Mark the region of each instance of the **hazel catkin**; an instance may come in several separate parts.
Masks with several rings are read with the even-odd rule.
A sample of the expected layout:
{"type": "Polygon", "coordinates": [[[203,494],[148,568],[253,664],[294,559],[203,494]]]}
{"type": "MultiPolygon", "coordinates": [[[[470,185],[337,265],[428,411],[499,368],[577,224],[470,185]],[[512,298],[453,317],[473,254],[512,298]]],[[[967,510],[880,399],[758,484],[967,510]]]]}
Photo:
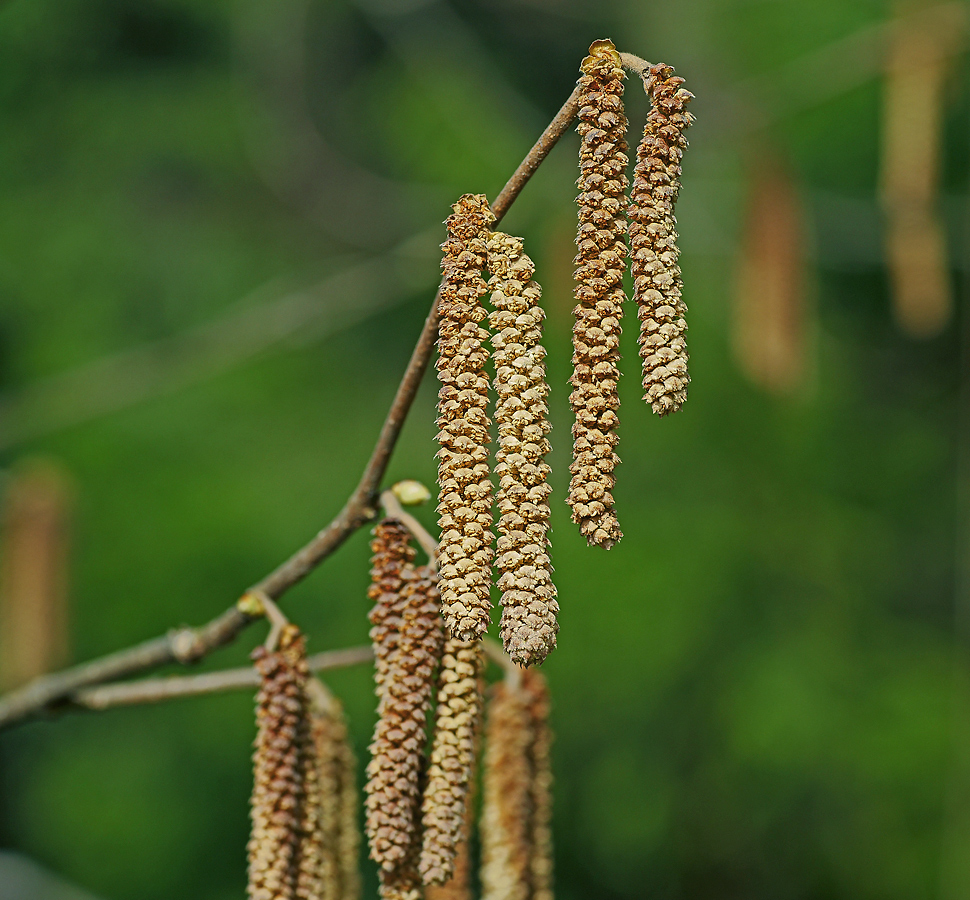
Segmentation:
{"type": "Polygon", "coordinates": [[[377,684],[379,717],[370,749],[372,756],[367,768],[366,830],[372,858],[389,874],[394,874],[414,852],[418,836],[421,779],[424,767],[425,724],[434,687],[434,672],[441,654],[443,638],[434,573],[429,567],[407,568],[402,592],[405,597],[395,649],[391,655],[382,681],[377,684]]]}
{"type": "Polygon", "coordinates": [[[547,480],[550,469],[544,458],[549,451],[548,388],[545,376],[545,351],[541,343],[544,314],[539,302],[542,288],[533,280],[534,264],[523,251],[522,240],[496,231],[487,241],[492,311],[490,317],[495,368],[494,386],[497,398],[495,412],[498,433],[495,472],[499,480],[496,503],[499,514],[496,564],[502,607],[501,632],[506,652],[521,667],[541,663],[556,644],[558,606],[548,550],[549,508],[548,497],[552,489],[547,480]]]}
{"type": "Polygon", "coordinates": [[[465,194],[452,206],[453,213],[447,220],[448,237],[442,246],[444,275],[439,300],[438,378],[441,383],[438,400],[439,555],[438,559],[442,612],[449,634],[460,641],[480,639],[489,623],[492,547],[492,487],[489,475],[489,435],[486,330],[479,324],[487,317],[481,301],[487,287],[481,273],[485,265],[488,228],[495,219],[484,195],[465,194]]]}
{"type": "Polygon", "coordinates": [[[435,728],[422,807],[422,848],[419,867],[424,883],[442,885],[454,875],[457,850],[462,837],[474,769],[477,731],[481,714],[481,698],[479,682],[482,666],[480,643],[449,640],[445,644],[439,676],[435,728]]]}
{"type": "Polygon", "coordinates": [[[575,416],[573,428],[574,448],[568,499],[574,520],[589,543],[609,548],[622,536],[613,506],[614,469],[619,461],[614,449],[617,443],[620,320],[625,297],[622,284],[626,257],[624,210],[627,183],[626,122],[623,106],[624,73],[619,55],[610,41],[595,41],[581,66],[579,112],[577,130],[580,135],[577,253],[575,260],[575,315],[570,403],[575,416]]]}
{"type": "Polygon", "coordinates": [[[639,348],[643,364],[644,398],[660,416],[678,411],[686,400],[689,381],[685,314],[674,208],[680,188],[681,160],[687,143],[683,133],[694,119],[685,107],[693,95],[681,86],[685,80],[673,75],[673,68],[664,64],[653,65],[646,79],[651,105],[637,155],[628,213],[631,266],[640,326],[639,348]]]}

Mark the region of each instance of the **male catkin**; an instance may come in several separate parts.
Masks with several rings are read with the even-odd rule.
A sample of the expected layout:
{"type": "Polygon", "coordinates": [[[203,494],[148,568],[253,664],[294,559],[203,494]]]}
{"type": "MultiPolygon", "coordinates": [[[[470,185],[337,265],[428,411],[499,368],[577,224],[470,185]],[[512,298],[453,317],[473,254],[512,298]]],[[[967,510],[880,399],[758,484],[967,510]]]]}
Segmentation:
{"type": "Polygon", "coordinates": [[[368,596],[375,604],[369,615],[372,626],[370,635],[375,651],[375,680],[378,686],[383,684],[391,658],[397,647],[403,606],[408,601],[403,592],[404,576],[415,556],[415,550],[410,542],[411,535],[404,525],[395,519],[386,518],[375,527],[370,547],[372,552],[371,567],[371,584],[368,590],[368,596]]]}
{"type": "Polygon", "coordinates": [[[681,160],[687,143],[683,133],[694,119],[685,107],[693,95],[682,87],[683,79],[675,76],[670,66],[658,64],[651,67],[647,83],[651,100],[651,107],[638,149],[628,214],[632,275],[640,325],[639,347],[643,365],[644,398],[659,416],[678,411],[686,400],[688,382],[688,357],[684,335],[687,329],[685,304],[682,298],[682,284],[674,209],[680,188],[681,160]]]}
{"type": "Polygon", "coordinates": [[[453,877],[457,850],[461,838],[470,795],[476,748],[476,739],[481,711],[481,696],[478,682],[482,667],[480,643],[449,640],[445,645],[438,682],[436,721],[426,785],[422,805],[422,847],[419,868],[425,884],[443,884],[453,877]]]}
{"type": "Polygon", "coordinates": [[[305,853],[308,769],[313,767],[305,686],[308,675],[303,637],[294,625],[283,628],[277,651],[271,652],[261,645],[253,651],[252,658],[262,680],[256,699],[257,733],[254,756],[254,784],[251,802],[252,831],[248,846],[248,896],[253,900],[289,900],[299,896],[296,886],[308,887],[309,871],[300,865],[305,853]]]}
{"type": "Polygon", "coordinates": [[[402,592],[406,599],[402,612],[396,647],[388,662],[383,681],[377,684],[379,717],[370,749],[372,756],[367,768],[366,829],[372,858],[388,873],[394,873],[413,852],[418,838],[418,821],[420,805],[420,782],[424,765],[425,723],[434,687],[434,673],[441,654],[443,639],[434,572],[429,568],[406,569],[402,592]]]}
{"type": "Polygon", "coordinates": [[[576,418],[573,427],[574,447],[568,501],[572,509],[572,517],[589,543],[609,548],[622,536],[613,506],[614,469],[619,460],[614,450],[617,442],[620,320],[625,297],[622,284],[626,257],[624,212],[627,186],[626,121],[623,106],[624,73],[619,55],[610,41],[595,41],[582,65],[580,108],[577,130],[580,135],[579,221],[576,242],[574,351],[570,403],[576,418]]]}
{"type": "Polygon", "coordinates": [[[530,900],[553,900],[553,855],[551,822],[552,812],[552,774],[550,752],[552,737],[549,725],[549,693],[545,678],[537,671],[523,673],[522,687],[528,698],[528,707],[532,730],[532,743],[530,749],[530,758],[532,769],[531,792],[531,867],[532,892],[530,900]]]}
{"type": "Polygon", "coordinates": [[[444,275],[440,295],[440,315],[437,370],[440,383],[438,410],[439,558],[442,613],[450,635],[459,640],[476,640],[486,631],[489,621],[492,548],[492,487],[489,475],[489,434],[486,332],[479,324],[487,317],[481,301],[487,289],[481,272],[486,262],[488,227],[495,220],[484,195],[465,194],[452,206],[453,213],[447,220],[448,237],[442,246],[444,275]]]}
{"type": "Polygon", "coordinates": [[[494,310],[489,317],[492,332],[498,438],[495,472],[499,480],[496,502],[499,514],[496,564],[502,607],[501,632],[506,652],[523,667],[542,662],[556,644],[558,606],[548,550],[550,469],[544,458],[550,449],[545,364],[545,351],[541,343],[544,313],[539,303],[542,288],[533,280],[534,264],[523,251],[522,240],[496,231],[487,242],[490,297],[494,310]]]}

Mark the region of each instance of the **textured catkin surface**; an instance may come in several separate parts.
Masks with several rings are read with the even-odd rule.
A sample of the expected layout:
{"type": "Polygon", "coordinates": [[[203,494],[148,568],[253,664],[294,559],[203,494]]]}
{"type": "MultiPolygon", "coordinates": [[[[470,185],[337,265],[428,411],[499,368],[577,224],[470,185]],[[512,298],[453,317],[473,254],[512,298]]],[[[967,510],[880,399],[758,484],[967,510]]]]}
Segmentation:
{"type": "Polygon", "coordinates": [[[494,310],[490,315],[495,372],[494,383],[496,398],[495,418],[498,433],[495,472],[498,477],[496,503],[499,513],[496,564],[502,606],[501,631],[505,650],[517,664],[527,666],[542,662],[556,644],[558,606],[548,550],[550,468],[544,459],[550,448],[544,349],[541,343],[544,314],[539,304],[542,288],[533,280],[534,264],[523,251],[522,240],[496,231],[487,244],[490,298],[494,310]]]}
{"type": "Polygon", "coordinates": [[[416,856],[421,792],[420,787],[424,764],[425,724],[435,684],[434,675],[442,650],[443,634],[438,605],[438,594],[433,571],[427,567],[409,568],[404,569],[402,594],[405,598],[396,645],[389,659],[383,681],[377,684],[379,718],[375,730],[367,772],[366,827],[371,856],[389,875],[393,875],[408,859],[416,856]]]}
{"type": "Polygon", "coordinates": [[[486,261],[488,228],[494,219],[484,195],[463,195],[453,206],[453,213],[447,220],[448,238],[442,246],[444,276],[441,291],[437,370],[440,383],[438,410],[439,558],[442,613],[450,635],[460,640],[478,640],[487,628],[489,620],[492,548],[492,487],[489,475],[489,435],[486,330],[479,325],[487,316],[481,301],[487,289],[482,274],[486,261]]]}
{"type": "Polygon", "coordinates": [[[482,853],[481,875],[483,900],[530,900],[532,885],[532,770],[530,752],[533,739],[528,696],[520,689],[510,689],[505,683],[496,684],[489,704],[486,724],[481,829],[482,853]]]}
{"type": "Polygon", "coordinates": [[[660,416],[678,411],[686,400],[689,381],[685,314],[674,208],[680,188],[681,159],[687,146],[684,131],[694,119],[685,109],[693,94],[681,87],[684,79],[674,76],[671,66],[658,63],[650,69],[648,84],[651,107],[638,149],[628,215],[632,275],[640,325],[639,347],[643,365],[644,398],[660,416]]]}
{"type": "Polygon", "coordinates": [[[553,853],[551,824],[552,808],[552,775],[550,753],[552,738],[549,726],[549,694],[545,678],[538,672],[528,672],[523,675],[522,687],[527,696],[528,707],[532,730],[532,743],[530,749],[530,759],[532,771],[531,792],[531,875],[532,887],[531,900],[553,900],[553,853]]]}
{"type": "Polygon", "coordinates": [[[453,876],[458,846],[462,838],[474,769],[477,733],[481,714],[481,696],[478,682],[483,663],[479,643],[448,640],[445,645],[438,681],[436,720],[427,779],[422,805],[422,846],[419,869],[425,884],[443,884],[453,876]]]}
{"type": "Polygon", "coordinates": [[[369,616],[372,626],[370,633],[375,653],[375,677],[378,687],[383,684],[390,659],[397,647],[403,605],[406,599],[403,593],[404,576],[415,556],[415,551],[410,542],[410,532],[396,519],[386,518],[375,527],[370,547],[372,553],[371,568],[371,584],[368,591],[368,597],[374,604],[369,616]]]}
{"type": "MultiPolygon", "coordinates": [[[[251,805],[252,831],[248,845],[249,875],[247,894],[253,900],[286,900],[298,896],[297,887],[308,889],[311,866],[301,867],[306,829],[313,826],[312,812],[309,816],[306,796],[308,769],[313,768],[305,686],[308,675],[303,638],[294,626],[287,626],[281,635],[279,649],[271,653],[262,645],[253,651],[252,658],[262,680],[256,701],[257,733],[254,756],[254,783],[251,805]]],[[[315,777],[310,773],[311,787],[315,777]]]]}
{"type": "Polygon", "coordinates": [[[575,260],[575,316],[570,403],[576,418],[573,427],[574,448],[568,499],[574,520],[589,543],[609,548],[622,536],[614,508],[614,469],[619,460],[616,453],[619,398],[617,391],[621,311],[625,297],[622,284],[626,257],[624,214],[627,164],[626,123],[623,106],[624,73],[617,52],[610,41],[596,41],[582,64],[580,109],[577,130],[580,135],[577,253],[575,260]]]}

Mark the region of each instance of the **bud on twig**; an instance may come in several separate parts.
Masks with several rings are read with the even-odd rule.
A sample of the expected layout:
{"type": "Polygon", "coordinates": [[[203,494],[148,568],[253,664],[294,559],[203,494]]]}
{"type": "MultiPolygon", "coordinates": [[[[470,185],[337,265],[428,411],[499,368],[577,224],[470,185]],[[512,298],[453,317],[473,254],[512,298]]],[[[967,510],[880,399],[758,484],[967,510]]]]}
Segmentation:
{"type": "Polygon", "coordinates": [[[626,121],[622,100],[624,75],[619,55],[610,41],[595,41],[582,65],[580,108],[578,130],[580,137],[579,219],[575,265],[575,316],[571,406],[575,415],[573,461],[568,499],[574,520],[589,543],[609,548],[622,536],[614,509],[614,469],[619,460],[614,451],[617,441],[620,320],[625,297],[622,285],[626,257],[624,211],[626,203],[626,121]]]}

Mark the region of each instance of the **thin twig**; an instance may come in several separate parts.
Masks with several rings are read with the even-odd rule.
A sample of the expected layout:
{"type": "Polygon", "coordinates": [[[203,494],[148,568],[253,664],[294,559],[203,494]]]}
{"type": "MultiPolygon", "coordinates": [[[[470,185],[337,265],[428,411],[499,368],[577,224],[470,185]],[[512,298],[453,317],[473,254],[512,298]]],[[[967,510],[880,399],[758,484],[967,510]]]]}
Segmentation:
{"type": "Polygon", "coordinates": [[[637,56],[627,53],[620,53],[621,61],[623,67],[633,72],[639,76],[643,82],[645,91],[649,92],[649,84],[651,63],[637,56]]]}
{"type": "MultiPolygon", "coordinates": [[[[190,676],[175,676],[112,684],[82,689],[70,697],[69,706],[98,711],[120,706],[128,706],[247,688],[259,687],[260,675],[251,666],[190,676]]],[[[374,658],[371,646],[362,646],[318,653],[308,657],[307,662],[311,672],[321,672],[344,668],[370,662],[374,658]]]]}
{"type": "MultiPolygon", "coordinates": [[[[184,629],[92,662],[37,679],[0,698],[0,730],[57,707],[82,688],[137,674],[169,663],[194,661],[232,640],[256,618],[235,605],[199,629],[184,629]]],[[[249,594],[264,594],[274,601],[308,574],[358,529],[376,517],[379,488],[397,440],[430,359],[437,335],[440,286],[359,484],[336,517],[306,545],[249,590],[249,594]]],[[[497,221],[501,220],[536,170],[571,123],[578,111],[578,88],[574,90],[491,205],[497,221]]]]}
{"type": "Polygon", "coordinates": [[[500,643],[487,637],[482,640],[482,647],[485,655],[498,665],[503,670],[506,683],[511,687],[518,687],[521,679],[521,670],[505,652],[500,643]]]}
{"type": "Polygon", "coordinates": [[[438,553],[438,543],[433,537],[415,517],[406,511],[392,491],[383,491],[380,497],[380,503],[390,517],[398,520],[408,529],[428,556],[430,565],[435,567],[438,553]]]}

